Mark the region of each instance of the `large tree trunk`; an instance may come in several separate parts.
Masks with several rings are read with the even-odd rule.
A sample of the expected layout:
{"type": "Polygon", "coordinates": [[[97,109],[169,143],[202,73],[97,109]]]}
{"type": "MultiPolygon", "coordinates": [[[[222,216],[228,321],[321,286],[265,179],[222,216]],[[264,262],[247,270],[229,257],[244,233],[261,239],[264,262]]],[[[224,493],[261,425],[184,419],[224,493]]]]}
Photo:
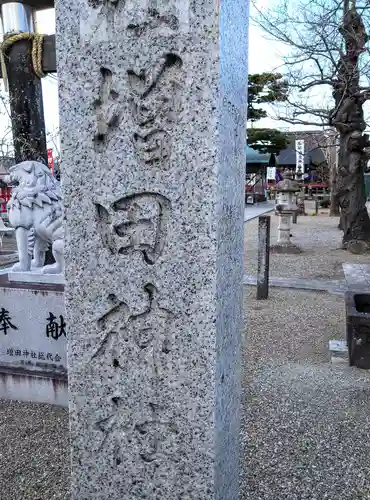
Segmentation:
{"type": "Polygon", "coordinates": [[[330,216],[334,217],[335,216],[339,216],[340,212],[339,201],[337,193],[337,162],[332,162],[330,170],[330,216]]]}
{"type": "Polygon", "coordinates": [[[368,136],[363,134],[366,128],[363,110],[363,106],[368,96],[363,92],[361,92],[359,70],[359,55],[364,52],[367,39],[365,28],[360,15],[357,11],[355,0],[349,8],[349,0],[345,0],[343,4],[344,14],[340,31],[345,43],[345,51],[341,54],[333,95],[336,106],[332,116],[332,122],[339,134],[340,139],[336,188],[336,192],[341,211],[340,226],[343,231],[343,247],[355,253],[362,253],[370,247],[370,221],[366,206],[365,182],[364,177],[365,166],[368,158],[365,150],[369,145],[368,136]]]}
{"type": "Polygon", "coordinates": [[[339,167],[337,175],[337,190],[338,198],[341,209],[340,225],[343,232],[343,248],[348,249],[355,253],[361,253],[365,251],[369,248],[370,238],[370,220],[366,206],[366,199],[364,174],[367,158],[364,152],[364,144],[367,138],[362,135],[362,131],[351,131],[346,134],[341,133],[340,144],[341,142],[339,167]]]}

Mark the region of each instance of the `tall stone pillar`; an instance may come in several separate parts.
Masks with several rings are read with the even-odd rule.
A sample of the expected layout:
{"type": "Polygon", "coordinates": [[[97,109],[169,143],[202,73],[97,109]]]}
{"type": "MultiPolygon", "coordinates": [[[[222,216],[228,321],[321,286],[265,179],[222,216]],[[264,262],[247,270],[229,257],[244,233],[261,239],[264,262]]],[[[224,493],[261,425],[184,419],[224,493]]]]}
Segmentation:
{"type": "Polygon", "coordinates": [[[68,348],[72,461],[72,499],[77,500],[157,500],[238,500],[239,364],[242,318],[243,246],[247,64],[248,2],[236,0],[69,0],[56,1],[63,181],[66,227],[66,306],[69,335],[68,348]]]}

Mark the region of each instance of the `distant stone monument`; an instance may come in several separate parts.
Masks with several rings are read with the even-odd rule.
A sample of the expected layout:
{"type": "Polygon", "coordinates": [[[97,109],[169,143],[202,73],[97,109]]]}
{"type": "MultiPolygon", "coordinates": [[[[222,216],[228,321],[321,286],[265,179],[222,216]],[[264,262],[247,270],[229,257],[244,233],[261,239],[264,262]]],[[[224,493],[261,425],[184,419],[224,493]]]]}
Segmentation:
{"type": "Polygon", "coordinates": [[[56,0],[57,34],[63,173],[63,195],[66,223],[66,321],[69,326],[68,348],[73,499],[148,500],[238,500],[240,372],[240,351],[243,320],[242,293],[247,65],[248,1],[230,0],[221,4],[212,0],[159,0],[155,2],[114,0],[56,0]]]}
{"type": "Polygon", "coordinates": [[[298,212],[298,207],[296,201],[295,193],[300,189],[297,181],[293,180],[294,172],[286,171],[283,175],[283,179],[277,184],[276,189],[277,195],[276,212],[279,218],[278,235],[277,244],[272,247],[272,252],[287,253],[300,253],[301,251],[298,246],[297,246],[291,242],[291,222],[294,215],[298,212]]]}
{"type": "Polygon", "coordinates": [[[36,161],[25,161],[10,168],[7,182],[13,186],[12,195],[8,203],[9,224],[15,229],[19,258],[19,262],[13,266],[10,278],[22,280],[26,279],[25,273],[30,273],[31,281],[44,281],[40,275],[62,275],[64,271],[64,258],[63,254],[64,238],[64,231],[62,221],[61,193],[58,181],[54,178],[46,165],[36,161]],[[45,254],[49,244],[51,244],[55,263],[44,267],[45,254]],[[21,278],[18,273],[23,273],[21,278]]]}

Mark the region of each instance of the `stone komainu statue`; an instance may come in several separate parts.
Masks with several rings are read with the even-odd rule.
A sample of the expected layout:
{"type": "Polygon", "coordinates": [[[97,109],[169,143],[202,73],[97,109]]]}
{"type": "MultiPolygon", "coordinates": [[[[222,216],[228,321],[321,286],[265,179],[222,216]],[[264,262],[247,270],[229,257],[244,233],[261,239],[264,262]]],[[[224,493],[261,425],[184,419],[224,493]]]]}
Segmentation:
{"type": "Polygon", "coordinates": [[[64,259],[63,255],[64,243],[64,234],[62,220],[62,206],[60,186],[57,180],[53,177],[49,168],[45,165],[36,161],[26,161],[9,168],[9,175],[6,182],[13,187],[12,194],[7,206],[8,210],[9,222],[15,229],[19,258],[19,262],[13,266],[13,272],[28,271],[32,269],[41,268],[43,273],[55,274],[64,272],[64,259]],[[52,252],[56,263],[45,267],[45,253],[50,243],[52,247],[52,252]]]}

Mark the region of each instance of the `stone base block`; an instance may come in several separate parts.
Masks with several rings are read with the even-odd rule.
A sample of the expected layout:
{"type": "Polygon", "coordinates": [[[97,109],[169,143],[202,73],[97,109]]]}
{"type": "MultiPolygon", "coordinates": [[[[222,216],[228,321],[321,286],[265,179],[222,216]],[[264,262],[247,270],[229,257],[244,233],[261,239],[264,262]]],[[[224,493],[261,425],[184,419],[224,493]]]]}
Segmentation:
{"type": "Polygon", "coordinates": [[[344,340],[330,340],[329,343],[330,360],[332,364],[339,364],[348,363],[348,353],[347,342],[344,340]]]}
{"type": "Polygon", "coordinates": [[[41,272],[42,271],[38,269],[27,272],[17,272],[9,271],[8,275],[9,281],[18,282],[28,283],[59,284],[65,284],[65,279],[64,274],[45,274],[41,272]]]}
{"type": "Polygon", "coordinates": [[[13,370],[0,367],[0,399],[7,400],[13,400],[25,402],[29,402],[50,404],[58,406],[68,407],[68,382],[67,375],[61,376],[55,375],[51,377],[48,373],[44,375],[31,372],[23,369],[13,370]]]}
{"type": "Polygon", "coordinates": [[[7,281],[5,275],[1,275],[0,286],[0,399],[10,399],[60,405],[64,406],[68,405],[67,386],[66,326],[64,318],[64,294],[62,285],[16,283],[7,281]]]}

